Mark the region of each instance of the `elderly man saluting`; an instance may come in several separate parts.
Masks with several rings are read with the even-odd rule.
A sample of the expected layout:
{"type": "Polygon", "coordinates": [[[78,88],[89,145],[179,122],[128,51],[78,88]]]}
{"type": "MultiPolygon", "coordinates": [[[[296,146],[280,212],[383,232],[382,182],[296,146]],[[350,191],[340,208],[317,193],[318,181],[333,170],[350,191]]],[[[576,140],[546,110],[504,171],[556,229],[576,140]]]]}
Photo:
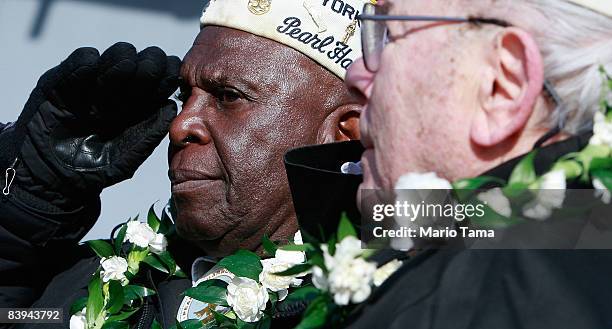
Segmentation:
{"type": "MultiPolygon", "coordinates": [[[[182,269],[196,281],[211,267],[212,257],[224,256],[240,248],[258,250],[264,234],[275,240],[290,240],[298,229],[281,156],[288,150],[296,146],[358,139],[360,107],[343,82],[346,70],[360,53],[359,24],[356,18],[365,1],[239,0],[212,0],[203,11],[201,30],[183,63],[154,46],[138,53],[132,45],[118,43],[101,54],[93,48],[78,49],[67,59],[40,79],[18,120],[14,124],[2,125],[0,136],[0,165],[7,173],[0,205],[0,307],[58,307],[64,310],[64,322],[54,326],[67,327],[71,305],[86,294],[92,276],[101,259],[80,252],[77,244],[99,216],[99,195],[104,188],[130,178],[169,131],[171,142],[169,158],[175,221],[179,238],[169,244],[182,269]],[[176,117],[177,105],[168,98],[180,84],[183,111],[176,117]],[[194,274],[190,271],[194,258],[189,255],[210,257],[194,263],[194,274]]],[[[184,298],[180,294],[193,283],[188,279],[165,281],[149,274],[147,280],[156,290],[156,295],[145,299],[145,307],[121,322],[148,329],[155,320],[168,328],[180,320],[206,318],[206,306],[184,298]]],[[[285,318],[300,314],[291,306],[285,318]]],[[[29,328],[36,325],[22,323],[14,327],[29,328]]]]}
{"type": "MultiPolygon", "coordinates": [[[[608,1],[568,0],[494,0],[412,1],[386,0],[365,7],[363,21],[364,58],[352,65],[346,81],[367,99],[362,116],[362,141],[366,149],[362,159],[364,174],[363,189],[419,188],[405,185],[405,174],[436,173],[438,180],[454,181],[483,174],[507,180],[519,161],[535,147],[538,151],[534,161],[536,174],[556,189],[565,189],[579,174],[566,167],[550,172],[554,163],[573,164],[568,154],[581,151],[590,144],[591,150],[603,150],[600,157],[610,158],[609,124],[598,111],[603,90],[600,66],[612,73],[612,4],[608,1]],[[595,137],[590,136],[595,116],[595,137]]],[[[612,255],[611,251],[549,250],[435,250],[427,249],[403,265],[361,308],[361,315],[351,322],[351,328],[609,328],[612,324],[609,306],[612,299],[612,255]]],[[[525,208],[524,216],[542,220],[551,210],[525,208]]]]}

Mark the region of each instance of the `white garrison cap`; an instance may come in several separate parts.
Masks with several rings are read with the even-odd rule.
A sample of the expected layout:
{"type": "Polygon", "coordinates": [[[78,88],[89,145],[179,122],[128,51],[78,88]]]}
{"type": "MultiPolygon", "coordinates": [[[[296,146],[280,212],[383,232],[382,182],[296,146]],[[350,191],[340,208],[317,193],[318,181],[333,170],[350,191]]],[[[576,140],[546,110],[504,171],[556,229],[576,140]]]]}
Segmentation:
{"type": "Polygon", "coordinates": [[[612,17],[612,0],[567,0],[567,1],[595,11],[607,16],[612,17]]]}
{"type": "Polygon", "coordinates": [[[363,7],[369,0],[211,0],[204,9],[201,19],[201,26],[213,25],[233,28],[276,41],[297,50],[318,63],[342,79],[345,78],[346,70],[356,59],[362,56],[360,34],[360,23],[356,19],[363,7]]]}

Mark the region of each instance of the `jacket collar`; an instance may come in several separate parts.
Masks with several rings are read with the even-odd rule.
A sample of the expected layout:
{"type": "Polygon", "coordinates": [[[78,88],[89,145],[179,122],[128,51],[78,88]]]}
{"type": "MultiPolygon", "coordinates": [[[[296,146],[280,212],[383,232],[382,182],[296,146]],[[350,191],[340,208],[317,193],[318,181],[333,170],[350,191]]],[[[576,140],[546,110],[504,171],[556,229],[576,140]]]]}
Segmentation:
{"type": "MultiPolygon", "coordinates": [[[[540,175],[548,171],[557,160],[567,154],[580,151],[587,146],[592,135],[592,133],[580,134],[582,135],[573,136],[567,139],[538,149],[534,161],[535,170],[537,174],[540,175]]],[[[526,155],[526,154],[510,160],[484,173],[482,176],[491,176],[507,180],[516,166],[526,155]]]]}

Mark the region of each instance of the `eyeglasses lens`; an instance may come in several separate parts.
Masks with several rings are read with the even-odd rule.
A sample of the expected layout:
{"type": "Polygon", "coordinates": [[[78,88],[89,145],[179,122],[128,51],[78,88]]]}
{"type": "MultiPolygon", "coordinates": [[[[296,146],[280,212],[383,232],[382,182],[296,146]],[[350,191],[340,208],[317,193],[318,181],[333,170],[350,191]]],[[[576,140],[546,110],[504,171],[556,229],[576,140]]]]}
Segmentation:
{"type": "MultiPolygon", "coordinates": [[[[385,21],[365,20],[362,23],[362,44],[365,64],[367,69],[372,72],[376,72],[380,65],[380,60],[384,46],[385,46],[387,35],[387,27],[385,21]]],[[[363,15],[382,15],[386,14],[383,9],[372,4],[366,4],[363,9],[363,15]]]]}

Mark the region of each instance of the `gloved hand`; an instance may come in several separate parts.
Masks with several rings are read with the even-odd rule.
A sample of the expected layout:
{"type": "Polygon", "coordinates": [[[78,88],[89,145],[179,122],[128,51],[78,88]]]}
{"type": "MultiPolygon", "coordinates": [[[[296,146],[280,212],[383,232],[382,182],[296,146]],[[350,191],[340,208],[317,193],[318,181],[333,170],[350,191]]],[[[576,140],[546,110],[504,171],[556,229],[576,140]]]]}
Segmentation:
{"type": "Polygon", "coordinates": [[[177,112],[177,105],[169,98],[178,86],[181,61],[178,57],[168,56],[158,47],[148,48],[138,53],[132,44],[117,43],[100,55],[95,48],[79,48],[59,65],[43,75],[38,82],[17,122],[0,133],[0,163],[2,171],[15,164],[16,173],[11,192],[21,190],[37,199],[41,199],[61,209],[68,209],[79,206],[87,200],[96,199],[104,188],[132,177],[136,170],[151,154],[167,134],[169,126],[177,112]]]}

